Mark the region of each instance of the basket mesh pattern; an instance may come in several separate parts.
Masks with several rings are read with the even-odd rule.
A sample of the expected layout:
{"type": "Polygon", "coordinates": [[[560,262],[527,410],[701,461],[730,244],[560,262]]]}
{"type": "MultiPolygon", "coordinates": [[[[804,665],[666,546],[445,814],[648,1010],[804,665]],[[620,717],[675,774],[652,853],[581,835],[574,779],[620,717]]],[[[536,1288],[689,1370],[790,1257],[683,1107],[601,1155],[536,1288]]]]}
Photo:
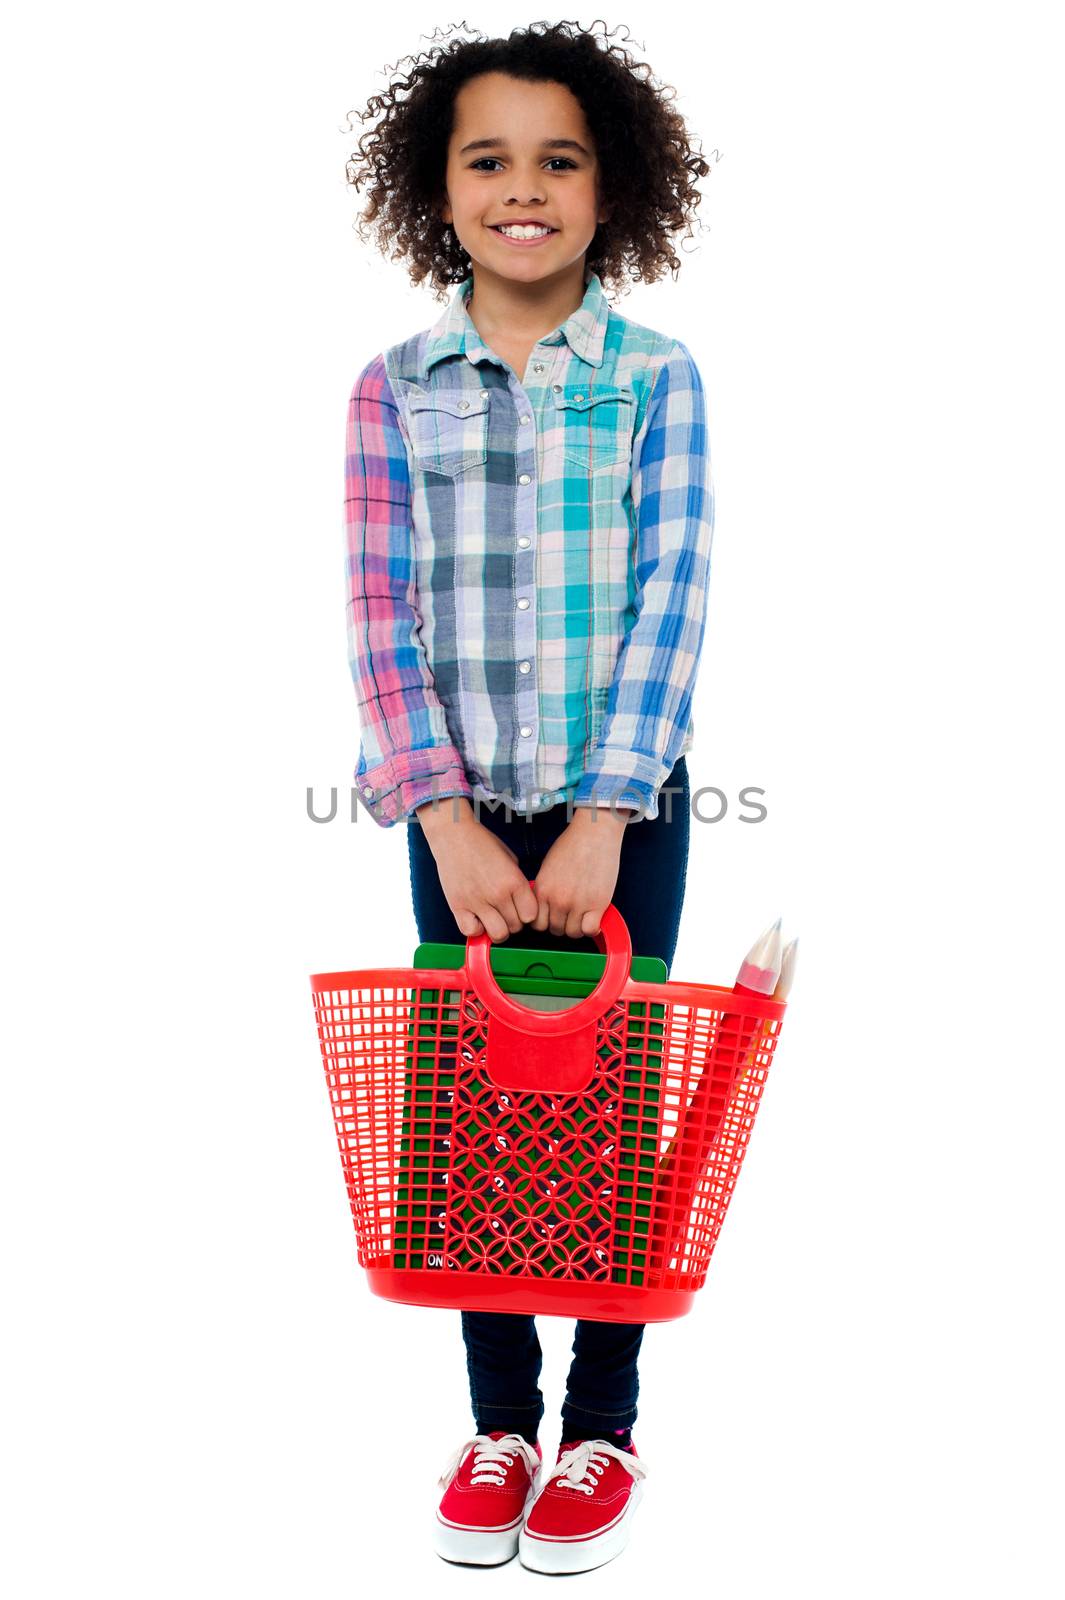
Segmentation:
{"type": "MultiPolygon", "coordinates": [[[[722,990],[711,991],[716,1002],[621,997],[596,1023],[594,1072],[581,1093],[545,1093],[500,1088],[492,1081],[486,1059],[488,1013],[471,988],[427,988],[415,982],[317,990],[314,995],[321,1049],[361,1265],[464,1271],[690,1290],[701,1286],[742,1164],[781,1023],[723,1007],[722,990]]],[[[635,985],[649,994],[691,996],[699,985],[635,985]]]]}

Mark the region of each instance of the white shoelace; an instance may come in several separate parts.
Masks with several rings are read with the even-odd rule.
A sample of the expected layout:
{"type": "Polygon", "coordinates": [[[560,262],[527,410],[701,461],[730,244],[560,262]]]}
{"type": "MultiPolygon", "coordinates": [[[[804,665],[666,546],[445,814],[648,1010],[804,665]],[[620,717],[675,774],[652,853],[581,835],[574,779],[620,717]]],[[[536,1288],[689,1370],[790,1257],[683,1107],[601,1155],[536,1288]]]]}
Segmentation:
{"type": "Polygon", "coordinates": [[[520,1435],[509,1433],[494,1441],[487,1435],[476,1434],[461,1445],[450,1458],[438,1481],[438,1486],[445,1490],[454,1478],[468,1450],[473,1446],[474,1464],[471,1474],[471,1482],[475,1484],[490,1484],[501,1488],[505,1483],[505,1466],[511,1465],[518,1454],[523,1456],[529,1468],[530,1478],[534,1478],[541,1465],[541,1459],[534,1447],[520,1435]]]}
{"type": "Polygon", "coordinates": [[[594,1493],[600,1477],[606,1469],[607,1457],[613,1455],[636,1480],[646,1476],[648,1469],[640,1459],[602,1439],[581,1441],[564,1452],[554,1467],[546,1473],[542,1487],[557,1479],[559,1487],[569,1487],[590,1495],[594,1493]]]}

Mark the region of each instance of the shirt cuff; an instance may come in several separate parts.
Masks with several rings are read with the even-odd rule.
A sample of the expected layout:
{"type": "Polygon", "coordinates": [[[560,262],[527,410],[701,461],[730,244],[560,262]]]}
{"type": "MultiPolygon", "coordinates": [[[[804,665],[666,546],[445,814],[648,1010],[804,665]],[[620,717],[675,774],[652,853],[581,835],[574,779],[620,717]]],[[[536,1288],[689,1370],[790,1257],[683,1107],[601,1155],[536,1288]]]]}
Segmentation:
{"type": "MultiPolygon", "coordinates": [[[[658,816],[658,792],[668,773],[663,773],[661,764],[657,759],[626,752],[624,758],[626,770],[610,772],[598,770],[587,770],[578,783],[572,802],[574,806],[614,806],[620,814],[623,808],[632,807],[636,813],[635,821],[641,817],[652,821],[658,816]]],[[[620,757],[614,756],[615,764],[620,766],[622,762],[620,757]]]]}
{"type": "Polygon", "coordinates": [[[461,757],[452,745],[401,752],[365,772],[355,774],[355,784],[364,807],[375,822],[386,828],[408,819],[420,805],[434,799],[441,800],[458,794],[472,800],[473,794],[461,757]]]}

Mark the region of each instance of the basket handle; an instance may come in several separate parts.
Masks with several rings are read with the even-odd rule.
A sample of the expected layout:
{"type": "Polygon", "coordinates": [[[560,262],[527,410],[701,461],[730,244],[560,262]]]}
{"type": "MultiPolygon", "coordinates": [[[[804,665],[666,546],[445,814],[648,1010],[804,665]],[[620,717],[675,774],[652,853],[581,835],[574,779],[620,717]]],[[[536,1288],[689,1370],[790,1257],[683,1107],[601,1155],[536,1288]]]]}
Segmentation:
{"type": "MultiPolygon", "coordinates": [[[[490,966],[491,939],[487,932],[468,937],[466,955],[466,970],[470,984],[490,1015],[518,1032],[543,1037],[565,1036],[596,1022],[617,999],[629,978],[632,955],[631,937],[621,912],[611,903],[600,918],[600,930],[592,936],[606,959],[603,973],[595,988],[575,1005],[558,1012],[538,1012],[522,1005],[502,991],[490,966]]],[[[529,879],[531,888],[536,880],[529,879]]]]}

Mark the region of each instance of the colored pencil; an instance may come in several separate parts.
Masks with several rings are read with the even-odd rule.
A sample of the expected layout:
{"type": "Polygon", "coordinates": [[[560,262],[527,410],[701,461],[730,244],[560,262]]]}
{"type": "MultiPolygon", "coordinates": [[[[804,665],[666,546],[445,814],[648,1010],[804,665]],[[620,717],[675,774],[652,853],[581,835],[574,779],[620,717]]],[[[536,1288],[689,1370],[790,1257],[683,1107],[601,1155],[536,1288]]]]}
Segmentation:
{"type": "MultiPolygon", "coordinates": [[[[680,1115],[678,1129],[659,1168],[653,1251],[664,1271],[682,1246],[687,1230],[692,1203],[731,1096],[742,1077],[750,1047],[761,1031],[760,1018],[747,1016],[740,1005],[722,1015],[690,1103],[680,1115]],[[721,1102],[716,1116],[711,1105],[715,1089],[721,1102]],[[668,1242],[668,1249],[658,1258],[658,1250],[668,1242]]],[[[744,996],[764,998],[774,992],[783,969],[779,918],[756,942],[741,965],[732,992],[741,1003],[744,996]]]]}

